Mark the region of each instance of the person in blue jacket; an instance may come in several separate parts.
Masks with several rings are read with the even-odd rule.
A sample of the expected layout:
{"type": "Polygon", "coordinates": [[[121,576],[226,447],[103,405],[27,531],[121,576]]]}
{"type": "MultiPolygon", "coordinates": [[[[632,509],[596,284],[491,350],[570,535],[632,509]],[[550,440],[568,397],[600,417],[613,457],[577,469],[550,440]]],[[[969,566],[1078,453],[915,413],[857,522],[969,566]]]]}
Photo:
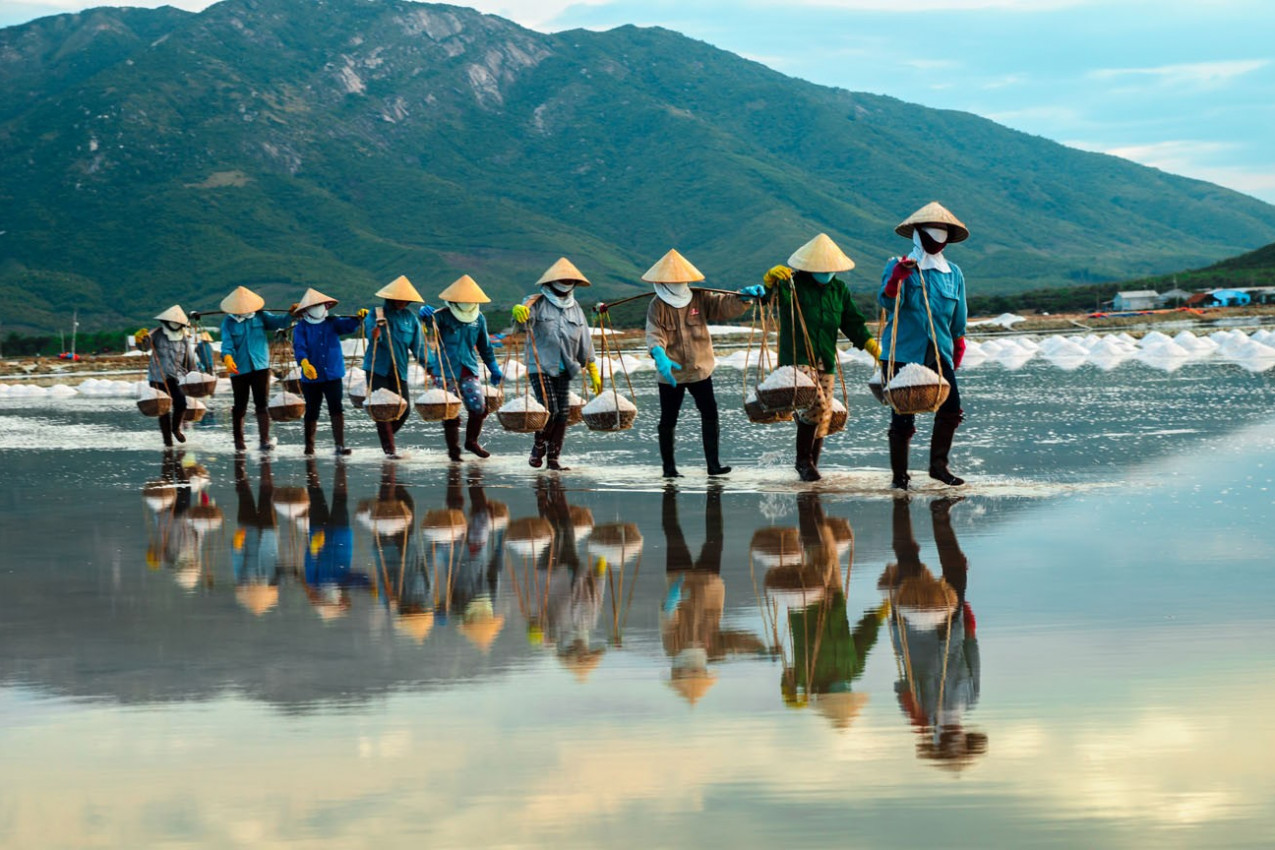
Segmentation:
{"type": "MultiPolygon", "coordinates": [[[[930,202],[894,228],[899,235],[913,240],[914,249],[907,257],[893,258],[885,266],[878,298],[888,317],[881,339],[893,340],[897,321],[897,337],[893,346],[896,368],[915,362],[940,372],[951,388],[948,397],[936,412],[930,448],[929,476],[949,486],[961,486],[965,481],[949,470],[949,457],[955,431],[964,419],[955,371],[959,368],[964,354],[967,313],[965,278],[960,268],[943,257],[944,246],[967,239],[970,231],[950,212],[937,202],[930,202]]],[[[908,490],[908,445],[915,432],[915,415],[892,413],[889,431],[890,458],[893,489],[908,490]]],[[[890,345],[884,344],[879,355],[884,373],[890,357],[890,345]]]]}
{"type": "Polygon", "coordinates": [[[329,316],[329,310],[339,302],[310,287],[292,312],[299,319],[293,331],[294,356],[302,372],[301,385],[306,404],[304,422],[305,454],[313,457],[319,416],[324,400],[327,402],[337,455],[349,455],[352,451],[345,445],[342,378],[345,374],[345,360],[339,337],[356,331],[368,311],[362,308],[354,317],[329,316]]]}
{"type": "MultiPolygon", "coordinates": [[[[459,396],[468,412],[464,448],[482,459],[491,455],[478,442],[487,413],[486,400],[479,374],[478,356],[486,364],[493,386],[499,386],[503,379],[488,332],[486,320],[480,311],[481,304],[490,303],[490,299],[469,275],[464,275],[438,294],[448,307],[438,310],[428,305],[420,307],[419,315],[423,325],[435,327],[439,343],[438,350],[430,352],[428,370],[436,384],[459,396]]],[[[460,420],[458,416],[443,422],[449,459],[455,463],[461,461],[460,420]]]]}
{"type": "Polygon", "coordinates": [[[377,422],[377,431],[383,451],[388,458],[397,459],[402,456],[396,451],[395,436],[407,419],[411,409],[407,382],[410,358],[414,357],[423,368],[427,365],[423,332],[416,312],[408,307],[412,303],[423,303],[423,299],[406,276],[400,276],[377,292],[376,296],[384,299],[384,305],[365,317],[365,328],[369,341],[363,364],[366,373],[369,397],[379,389],[386,389],[401,396],[408,403],[401,416],[391,422],[377,422]]]}
{"type": "MultiPolygon", "coordinates": [[[[220,308],[226,314],[221,326],[222,361],[229,374],[233,393],[232,428],[235,450],[242,453],[245,449],[244,424],[250,392],[256,417],[261,451],[268,452],[275,446],[270,436],[270,420],[268,412],[268,395],[271,378],[268,331],[287,329],[292,320],[289,314],[275,314],[263,310],[265,299],[241,285],[221,301],[220,308]]],[[[199,313],[191,312],[192,321],[198,319],[199,313]]]]}

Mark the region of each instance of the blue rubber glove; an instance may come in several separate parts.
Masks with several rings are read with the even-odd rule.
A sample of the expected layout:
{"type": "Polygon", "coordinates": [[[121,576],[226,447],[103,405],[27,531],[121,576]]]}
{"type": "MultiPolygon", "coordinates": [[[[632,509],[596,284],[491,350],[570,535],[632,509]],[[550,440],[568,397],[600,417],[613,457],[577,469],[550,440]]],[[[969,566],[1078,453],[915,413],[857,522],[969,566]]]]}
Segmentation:
{"type": "Polygon", "coordinates": [[[427,325],[432,324],[435,311],[435,308],[429,305],[424,305],[418,310],[418,315],[421,322],[427,325]]]}
{"type": "Polygon", "coordinates": [[[504,381],[504,376],[501,370],[497,367],[491,367],[489,369],[491,385],[497,387],[504,381]]]}
{"type": "Polygon", "coordinates": [[[669,359],[663,346],[656,346],[651,349],[651,355],[655,363],[657,371],[666,382],[673,386],[677,385],[676,378],[672,375],[674,370],[681,370],[681,365],[669,359]]]}
{"type": "Polygon", "coordinates": [[[765,296],[765,286],[758,284],[744,287],[737,291],[737,295],[742,298],[751,298],[760,299],[765,296]]]}
{"type": "Polygon", "coordinates": [[[663,613],[667,616],[672,616],[681,600],[684,576],[679,575],[672,585],[668,588],[664,602],[662,606],[663,613]]]}

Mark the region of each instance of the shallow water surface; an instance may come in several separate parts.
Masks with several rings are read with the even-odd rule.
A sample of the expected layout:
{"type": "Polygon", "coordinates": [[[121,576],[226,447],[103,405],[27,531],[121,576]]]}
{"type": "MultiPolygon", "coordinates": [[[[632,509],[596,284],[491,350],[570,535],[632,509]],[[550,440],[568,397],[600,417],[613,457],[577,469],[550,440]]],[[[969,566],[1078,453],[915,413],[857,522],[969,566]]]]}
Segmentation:
{"type": "MultiPolygon", "coordinates": [[[[927,485],[908,501],[887,493],[882,411],[857,395],[850,429],[828,441],[826,481],[813,489],[792,483],[789,427],[746,425],[733,387],[721,387],[727,453],[737,472],[715,484],[699,473],[694,406],[685,410],[678,451],[688,476],[669,490],[655,476],[653,386],[638,379],[639,426],[627,434],[570,433],[565,476],[533,473],[522,460],[526,437],[491,433],[492,460],[446,466],[436,425],[409,424],[410,461],[382,465],[368,424],[357,421],[351,462],[301,457],[296,426],[284,426],[276,459],[233,458],[222,422],[195,430],[184,452],[163,455],[154,429],[124,402],[0,403],[0,847],[446,846],[1265,847],[1274,833],[1275,563],[1275,422],[1269,378],[1214,364],[1162,375],[1141,369],[1059,371],[1032,367],[971,373],[956,459],[973,480],[962,494],[927,485]]],[[[912,466],[923,466],[924,422],[912,466]]]]}

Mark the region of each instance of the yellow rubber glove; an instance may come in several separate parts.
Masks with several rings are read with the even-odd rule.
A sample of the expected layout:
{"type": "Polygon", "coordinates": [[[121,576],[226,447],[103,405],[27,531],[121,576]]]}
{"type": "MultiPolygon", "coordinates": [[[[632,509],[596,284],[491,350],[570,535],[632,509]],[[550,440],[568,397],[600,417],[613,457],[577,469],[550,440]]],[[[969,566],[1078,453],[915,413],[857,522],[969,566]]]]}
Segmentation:
{"type": "Polygon", "coordinates": [[[310,543],[310,552],[312,556],[317,556],[324,547],[326,540],[326,536],[324,530],[320,529],[312,535],[310,543]]]}
{"type": "Polygon", "coordinates": [[[530,314],[530,312],[527,306],[521,304],[513,306],[511,313],[514,322],[521,323],[528,321],[530,314]]]}
{"type": "Polygon", "coordinates": [[[599,556],[594,565],[594,571],[597,576],[603,576],[606,574],[608,567],[608,560],[603,556],[599,556]]]}
{"type": "Polygon", "coordinates": [[[303,359],[300,363],[301,370],[304,377],[310,380],[317,380],[317,371],[307,359],[303,359]]]}
{"type": "Polygon", "coordinates": [[[863,350],[871,355],[875,359],[879,359],[880,353],[881,351],[879,343],[875,338],[871,338],[863,345],[863,350]]]}
{"type": "Polygon", "coordinates": [[[140,345],[142,343],[149,337],[149,332],[145,329],[138,329],[133,336],[136,343],[140,345]]]}
{"type": "Polygon", "coordinates": [[[357,319],[361,320],[365,319],[369,312],[367,308],[362,308],[357,311],[355,315],[357,319]]]}
{"type": "Polygon", "coordinates": [[[768,289],[773,287],[777,283],[781,281],[790,281],[792,277],[792,271],[789,267],[782,265],[777,265],[769,270],[763,277],[763,283],[768,289]]]}
{"type": "Polygon", "coordinates": [[[596,362],[590,362],[587,366],[587,371],[591,384],[593,394],[596,395],[600,393],[602,389],[602,380],[596,362]]]}
{"type": "Polygon", "coordinates": [[[239,371],[235,362],[231,355],[228,354],[223,357],[223,363],[228,371],[232,374],[237,375],[239,371]]]}
{"type": "Polygon", "coordinates": [[[246,530],[242,528],[237,529],[232,538],[232,546],[235,551],[239,551],[243,549],[246,539],[246,530]]]}
{"type": "Polygon", "coordinates": [[[889,600],[887,599],[876,609],[875,614],[878,621],[883,621],[888,618],[891,610],[891,606],[889,600]]]}

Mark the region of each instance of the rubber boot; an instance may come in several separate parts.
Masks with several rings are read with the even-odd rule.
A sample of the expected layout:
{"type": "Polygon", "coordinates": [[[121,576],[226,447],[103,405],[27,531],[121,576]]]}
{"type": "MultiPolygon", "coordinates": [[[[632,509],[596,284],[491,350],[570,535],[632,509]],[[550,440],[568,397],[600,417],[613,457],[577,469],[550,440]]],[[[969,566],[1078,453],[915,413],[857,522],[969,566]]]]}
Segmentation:
{"type": "Polygon", "coordinates": [[[564,440],[567,424],[565,418],[551,422],[546,429],[546,441],[547,445],[546,460],[547,468],[554,471],[569,471],[570,468],[561,465],[559,459],[564,440]]]}
{"type": "Polygon", "coordinates": [[[816,482],[822,478],[815,465],[813,454],[817,425],[797,421],[796,448],[796,469],[802,482],[816,482]]]}
{"type": "Polygon", "coordinates": [[[481,458],[490,458],[490,453],[480,445],[479,441],[486,416],[486,412],[477,414],[470,412],[467,418],[464,448],[471,453],[481,458]]]}
{"type": "Polygon", "coordinates": [[[183,429],[184,419],[184,410],[182,414],[173,413],[169,415],[170,423],[173,439],[180,443],[184,443],[186,439],[183,429]]]}
{"type": "Polygon", "coordinates": [[[719,455],[720,438],[718,422],[715,418],[711,420],[702,422],[702,441],[708,474],[713,477],[731,473],[731,467],[721,465],[719,455]]]}
{"type": "Polygon", "coordinates": [[[543,466],[545,456],[547,449],[546,433],[550,426],[546,425],[545,429],[535,432],[533,445],[528,461],[530,466],[534,468],[539,468],[543,466]]]}
{"type": "Polygon", "coordinates": [[[270,436],[270,425],[271,421],[268,412],[262,411],[256,413],[256,417],[259,437],[259,447],[261,452],[268,452],[272,450],[275,445],[270,436]]]}
{"type": "Polygon", "coordinates": [[[173,444],[172,428],[170,416],[166,414],[157,417],[158,424],[161,432],[164,448],[172,448],[173,444]]]}
{"type": "Polygon", "coordinates": [[[395,444],[394,434],[392,429],[390,423],[378,422],[376,428],[379,440],[384,453],[387,458],[393,460],[398,459],[395,444]]]}
{"type": "Polygon", "coordinates": [[[345,446],[345,420],[343,412],[335,412],[331,414],[331,424],[335,447],[335,454],[339,456],[347,456],[352,454],[352,450],[345,446]]]}
{"type": "Polygon", "coordinates": [[[453,419],[443,420],[443,427],[449,460],[452,462],[459,462],[462,460],[460,440],[460,419],[458,417],[453,419]]]}
{"type": "Polygon", "coordinates": [[[892,476],[891,488],[904,491],[908,490],[910,479],[908,472],[909,445],[912,433],[893,430],[888,431],[890,461],[892,476]]]}
{"type": "Polygon", "coordinates": [[[657,428],[659,449],[662,463],[664,478],[671,478],[682,477],[678,471],[675,463],[674,440],[675,433],[673,428],[657,428]]]}
{"type": "Polygon", "coordinates": [[[824,442],[824,438],[815,437],[812,443],[811,455],[812,465],[817,468],[820,462],[822,450],[824,442]]]}
{"type": "Polygon", "coordinates": [[[239,414],[232,414],[232,431],[235,451],[239,453],[246,451],[246,444],[244,434],[244,429],[245,415],[241,413],[239,414]]]}
{"type": "Polygon", "coordinates": [[[311,420],[307,419],[303,421],[304,431],[304,454],[308,457],[313,457],[315,453],[315,441],[318,424],[317,420],[311,420]]]}
{"type": "Polygon", "coordinates": [[[938,412],[935,419],[930,449],[930,461],[929,476],[949,486],[959,486],[965,483],[963,479],[950,472],[948,465],[949,455],[955,431],[963,419],[962,413],[959,411],[951,413],[938,412]]]}

